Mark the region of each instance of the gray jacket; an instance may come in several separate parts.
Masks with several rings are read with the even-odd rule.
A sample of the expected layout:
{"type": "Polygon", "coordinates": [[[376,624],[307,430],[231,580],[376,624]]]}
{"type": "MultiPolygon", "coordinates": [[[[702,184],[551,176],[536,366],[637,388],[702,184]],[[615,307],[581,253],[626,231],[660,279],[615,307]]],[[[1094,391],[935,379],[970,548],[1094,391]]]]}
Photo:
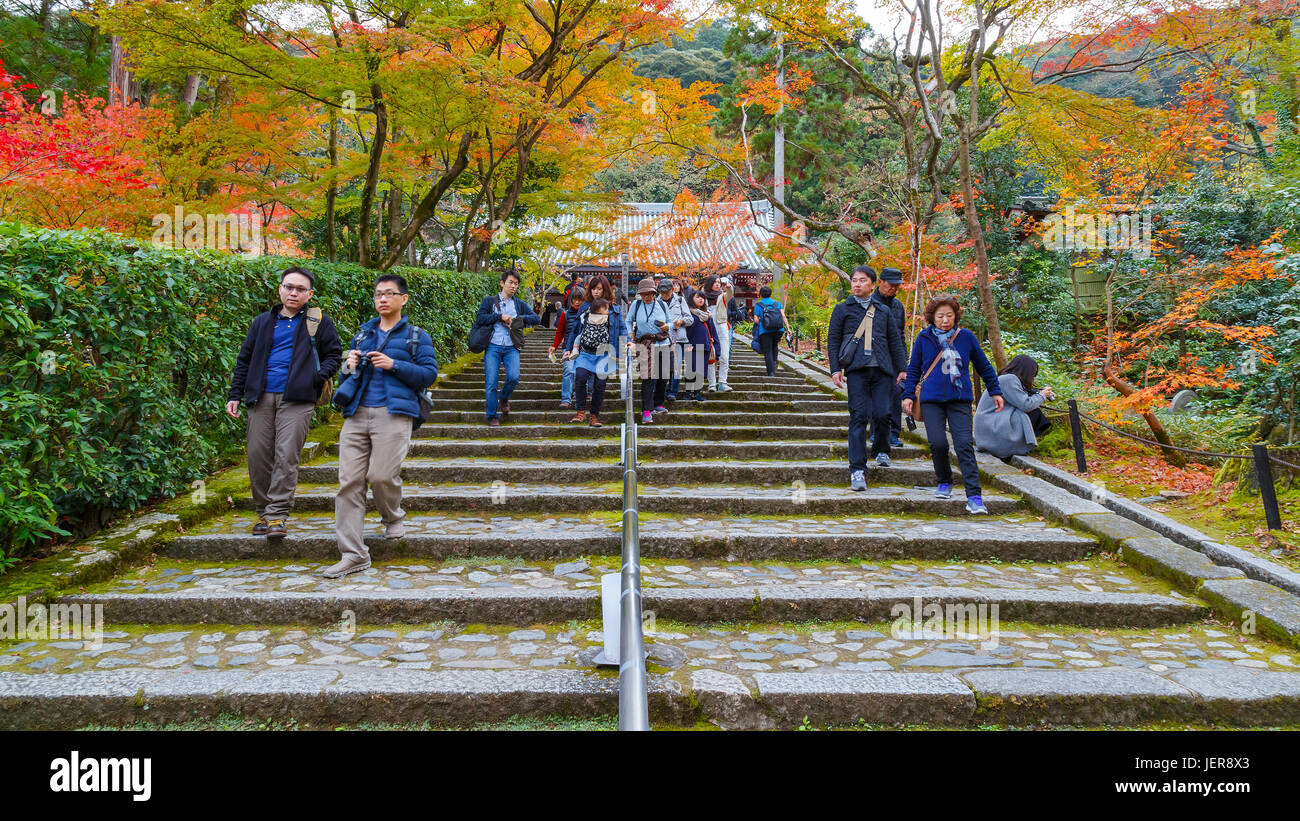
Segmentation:
{"type": "Polygon", "coordinates": [[[664,301],[668,309],[669,343],[684,343],[688,341],[686,328],[693,324],[694,316],[686,305],[685,298],[681,295],[672,295],[669,300],[664,301]],[[684,324],[680,327],[674,326],[675,320],[682,320],[684,324]]]}
{"type": "Polygon", "coordinates": [[[1013,455],[1026,455],[1036,447],[1037,442],[1032,423],[1027,414],[1044,403],[1044,398],[1041,393],[1028,394],[1017,377],[1012,374],[1003,374],[998,379],[1006,405],[1001,412],[996,412],[991,393],[985,391],[981,397],[974,418],[974,436],[978,449],[1003,459],[1013,455]]]}

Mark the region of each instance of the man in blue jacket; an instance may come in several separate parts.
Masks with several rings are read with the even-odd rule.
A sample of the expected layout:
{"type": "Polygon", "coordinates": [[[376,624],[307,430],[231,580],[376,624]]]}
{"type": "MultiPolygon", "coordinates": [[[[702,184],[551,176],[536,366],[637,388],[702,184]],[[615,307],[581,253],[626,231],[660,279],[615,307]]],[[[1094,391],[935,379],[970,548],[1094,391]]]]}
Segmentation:
{"type": "Polygon", "coordinates": [[[501,416],[509,416],[509,399],[520,379],[520,353],[523,343],[523,327],[539,325],[540,318],[531,307],[515,296],[521,279],[515,270],[507,270],[501,276],[501,290],[498,295],[485,297],[480,304],[474,325],[492,325],[494,329],[491,341],[484,353],[486,408],[486,421],[489,426],[499,426],[498,403],[501,416]],[[499,369],[504,361],[506,372],[505,382],[498,393],[499,369]]]}
{"type": "MultiPolygon", "coordinates": [[[[907,366],[905,343],[892,307],[893,298],[882,295],[879,288],[872,290],[874,279],[862,265],[851,273],[851,297],[834,308],[828,326],[828,359],[834,385],[843,388],[847,377],[850,416],[848,444],[852,491],[866,491],[865,472],[867,466],[866,429],[870,419],[872,434],[871,454],[881,468],[890,466],[890,415],[894,382],[907,366]],[[869,314],[871,318],[863,334],[854,341],[855,334],[869,314]]],[[[885,269],[882,280],[896,286],[902,282],[897,269],[885,269]]]]}
{"type": "Polygon", "coordinates": [[[405,279],[388,273],[375,282],[374,302],[378,316],[366,322],[353,339],[342,371],[347,375],[335,395],[335,404],[342,407],[345,420],[339,439],[339,489],[336,496],[335,525],[342,560],[324,571],[326,578],[337,578],[368,569],[372,562],[362,537],[367,482],[389,539],[403,537],[405,512],[401,506],[401,463],[407,452],[412,429],[420,410],[417,395],[436,381],[438,369],[432,340],[425,330],[413,327],[401,314],[409,298],[405,279]]]}
{"type": "Polygon", "coordinates": [[[306,306],[314,292],[314,276],[304,268],[292,266],[281,273],[280,304],[254,318],[237,358],[225,411],[237,420],[241,401],[248,406],[247,459],[251,489],[258,516],[252,534],[278,538],[286,535],[285,522],[293,506],[300,455],[314,410],[323,387],[339,368],[343,352],[332,319],[306,306]]]}

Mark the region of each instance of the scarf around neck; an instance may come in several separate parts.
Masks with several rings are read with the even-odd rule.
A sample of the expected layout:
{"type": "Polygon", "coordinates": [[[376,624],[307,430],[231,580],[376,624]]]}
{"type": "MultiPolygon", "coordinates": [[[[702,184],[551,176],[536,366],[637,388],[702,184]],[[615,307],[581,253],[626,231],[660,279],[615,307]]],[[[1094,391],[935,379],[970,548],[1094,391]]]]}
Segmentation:
{"type": "Polygon", "coordinates": [[[959,328],[955,325],[948,332],[942,332],[934,326],[934,333],[940,345],[940,356],[944,361],[939,368],[947,375],[955,390],[963,389],[963,375],[965,368],[961,356],[952,345],[959,328]]]}

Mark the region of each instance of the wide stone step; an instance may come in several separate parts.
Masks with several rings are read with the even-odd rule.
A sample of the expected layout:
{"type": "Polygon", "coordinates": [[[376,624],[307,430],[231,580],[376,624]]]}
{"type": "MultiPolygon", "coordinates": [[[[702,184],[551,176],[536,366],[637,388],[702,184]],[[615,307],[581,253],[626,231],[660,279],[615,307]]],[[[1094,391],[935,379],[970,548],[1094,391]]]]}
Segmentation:
{"type": "MultiPolygon", "coordinates": [[[[727,384],[736,392],[744,391],[805,393],[814,392],[829,395],[824,391],[820,391],[799,376],[785,377],[748,376],[738,374],[729,376],[727,384]]],[[[553,373],[536,373],[522,374],[518,389],[559,390],[562,384],[562,372],[558,369],[553,373]]],[[[445,388],[483,391],[484,381],[482,373],[467,374],[462,372],[449,377],[442,378],[436,383],[438,391],[445,388]]],[[[616,375],[607,379],[607,390],[614,390],[620,380],[616,375]]]]}
{"type": "MultiPolygon", "coordinates": [[[[622,481],[623,469],[615,463],[530,459],[496,459],[484,457],[470,460],[405,459],[401,469],[402,478],[422,482],[476,482],[491,485],[495,482],[552,482],[558,484],[596,483],[622,481]]],[[[644,462],[638,465],[638,478],[650,484],[714,483],[756,484],[763,482],[784,484],[818,482],[840,474],[847,480],[848,468],[844,462],[811,461],[785,462],[757,459],[744,461],[644,462]]],[[[871,466],[866,473],[867,483],[934,483],[934,472],[930,461],[899,459],[887,468],[871,466]]],[[[338,463],[334,461],[299,467],[299,480],[316,483],[338,483],[338,463]]]]}
{"type": "MultiPolygon", "coordinates": [[[[492,457],[574,459],[620,457],[620,441],[612,436],[596,441],[589,439],[527,439],[516,441],[505,439],[413,439],[408,453],[415,457],[492,457]]],[[[656,461],[691,458],[748,460],[760,452],[766,456],[779,455],[785,459],[821,459],[837,457],[847,459],[848,441],[747,441],[737,442],[702,440],[687,440],[639,441],[638,458],[642,464],[656,461]]],[[[896,458],[921,458],[924,454],[920,447],[906,445],[890,452],[896,458]]],[[[330,450],[337,455],[337,445],[330,450]]]]}
{"type": "MultiPolygon", "coordinates": [[[[527,439],[588,439],[619,438],[624,406],[620,404],[603,414],[603,426],[596,428],[567,422],[550,424],[517,424],[513,422],[497,427],[487,427],[481,419],[472,424],[426,424],[412,434],[413,443],[424,439],[518,440],[527,439]]],[[[700,438],[701,429],[682,425],[653,424],[637,426],[640,449],[658,441],[694,440],[700,438]]],[[[707,429],[708,439],[717,442],[745,442],[753,444],[755,440],[773,437],[773,431],[757,425],[710,425],[707,429]]],[[[847,442],[848,429],[847,425],[840,427],[825,427],[813,428],[787,427],[779,432],[780,440],[816,440],[839,439],[847,442]]]]}
{"type": "MultiPolygon", "coordinates": [[[[794,518],[685,518],[647,514],[639,527],[643,557],[725,558],[729,561],[869,558],[972,559],[1059,561],[1081,557],[1098,550],[1095,539],[1028,518],[960,520],[895,517],[820,519],[794,518]]],[[[373,517],[366,527],[372,559],[379,561],[402,557],[437,559],[491,555],[546,558],[620,554],[621,532],[618,520],[608,515],[496,516],[466,514],[455,516],[408,513],[404,538],[384,539],[382,525],[373,517]]],[[[273,540],[250,534],[256,517],[235,513],[171,541],[165,552],[176,558],[195,560],[274,559],[336,559],[338,552],[332,516],[299,515],[287,521],[289,536],[273,540]]],[[[1077,568],[1064,577],[1078,577],[1097,592],[1116,582],[1127,586],[1135,581],[1111,568],[1096,580],[1077,568]]],[[[1039,568],[1033,580],[1061,584],[1061,569],[1039,568]]],[[[970,578],[1002,578],[1001,570],[990,567],[975,570],[970,578]]],[[[935,577],[956,578],[951,567],[935,577]]]]}
{"type": "MultiPolygon", "coordinates": [[[[774,623],[696,627],[651,619],[646,622],[650,716],[655,726],[692,725],[703,719],[727,728],[792,728],[804,724],[923,724],[958,727],[994,724],[1122,725],[1162,720],[1248,727],[1300,723],[1300,680],[1294,655],[1260,640],[1234,644],[1218,625],[1199,624],[1115,634],[1062,626],[1008,628],[976,618],[940,631],[890,622],[837,625],[774,623]]],[[[590,667],[602,639],[598,620],[499,629],[450,623],[428,626],[393,624],[320,628],[304,625],[115,625],[95,644],[53,639],[12,644],[0,662],[0,729],[57,729],[202,720],[226,714],[258,719],[294,720],[304,727],[424,722],[463,727],[520,716],[616,716],[617,680],[590,667]]]]}
{"type": "MultiPolygon", "coordinates": [[[[639,507],[642,513],[707,514],[806,515],[930,514],[968,518],[960,488],[950,500],[935,499],[932,488],[869,486],[865,492],[852,492],[845,486],[758,486],[708,484],[692,486],[639,486],[639,507]]],[[[562,485],[513,481],[495,486],[404,482],[402,504],[406,511],[454,511],[493,510],[508,513],[570,511],[575,512],[622,511],[621,485],[562,485]]],[[[295,495],[295,510],[334,510],[337,486],[300,484],[295,495]]],[[[982,499],[992,515],[1008,514],[1020,508],[1021,501],[992,493],[982,499]]],[[[239,510],[254,509],[250,496],[233,496],[239,510]]]]}
{"type": "MultiPolygon", "coordinates": [[[[734,389],[726,392],[705,391],[706,401],[815,401],[827,401],[833,398],[821,391],[785,391],[739,390],[734,389]]],[[[481,404],[484,399],[484,388],[481,384],[473,387],[439,387],[433,393],[433,401],[474,399],[481,404]]],[[[517,387],[510,397],[510,402],[529,400],[547,400],[553,405],[560,400],[559,387],[551,388],[517,387]]],[[[617,395],[617,382],[610,382],[604,389],[604,399],[607,403],[617,395]]],[[[844,406],[845,400],[835,400],[844,406]]]]}
{"type": "MultiPolygon", "coordinates": [[[[848,417],[847,406],[842,412],[768,412],[760,414],[734,410],[710,409],[711,402],[701,403],[679,402],[666,413],[656,417],[652,424],[667,424],[705,426],[716,424],[733,424],[742,420],[768,426],[847,427],[848,417]]],[[[545,411],[516,411],[512,405],[511,413],[502,419],[502,424],[553,424],[571,417],[572,413],[553,408],[545,411]]],[[[476,410],[433,410],[428,421],[435,424],[485,422],[484,407],[476,410]]],[[[636,398],[634,412],[640,412],[640,399],[636,398]]]]}
{"type": "MultiPolygon", "coordinates": [[[[812,586],[774,584],[765,586],[644,588],[642,609],[656,613],[656,618],[688,622],[742,621],[746,619],[848,621],[888,620],[899,606],[911,607],[917,599],[941,606],[997,606],[999,619],[1095,627],[1154,627],[1195,621],[1209,615],[1209,608],[1199,602],[1146,593],[1102,593],[1033,589],[1010,590],[990,587],[928,587],[904,585],[866,589],[828,584],[812,586]]],[[[202,624],[336,623],[350,611],[359,623],[415,623],[445,620],[473,623],[527,624],[600,617],[601,605],[599,589],[538,589],[526,585],[468,588],[355,589],[355,585],[342,585],[326,593],[284,591],[256,592],[187,589],[158,593],[89,593],[61,597],[59,604],[101,606],[115,620],[138,623],[202,624]]]]}
{"type": "MultiPolygon", "coordinates": [[[[832,399],[821,399],[786,401],[734,400],[727,398],[713,398],[700,402],[685,400],[679,397],[671,410],[675,412],[691,408],[700,411],[742,413],[759,415],[795,411],[820,412],[841,411],[847,416],[847,406],[845,402],[832,399]]],[[[533,411],[544,411],[557,415],[572,414],[572,410],[558,408],[558,394],[552,398],[542,399],[510,399],[512,414],[533,411]]],[[[434,408],[446,411],[469,411],[482,413],[485,406],[484,398],[468,399],[440,399],[435,396],[434,408]]]]}

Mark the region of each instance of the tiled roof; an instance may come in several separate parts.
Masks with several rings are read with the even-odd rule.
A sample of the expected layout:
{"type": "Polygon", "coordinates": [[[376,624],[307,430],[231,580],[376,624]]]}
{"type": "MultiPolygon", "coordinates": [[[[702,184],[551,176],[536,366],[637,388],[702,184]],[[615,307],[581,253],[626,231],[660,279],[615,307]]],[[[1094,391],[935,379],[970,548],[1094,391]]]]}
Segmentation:
{"type": "Polygon", "coordinates": [[[599,216],[568,210],[530,226],[530,233],[545,232],[557,238],[540,255],[540,261],[551,266],[599,265],[618,268],[621,264],[621,253],[629,251],[632,268],[726,263],[734,266],[734,270],[771,271],[771,264],[760,256],[759,248],[772,238],[776,215],[770,203],[764,200],[735,203],[702,203],[686,209],[674,207],[674,203],[623,203],[599,216]]]}

